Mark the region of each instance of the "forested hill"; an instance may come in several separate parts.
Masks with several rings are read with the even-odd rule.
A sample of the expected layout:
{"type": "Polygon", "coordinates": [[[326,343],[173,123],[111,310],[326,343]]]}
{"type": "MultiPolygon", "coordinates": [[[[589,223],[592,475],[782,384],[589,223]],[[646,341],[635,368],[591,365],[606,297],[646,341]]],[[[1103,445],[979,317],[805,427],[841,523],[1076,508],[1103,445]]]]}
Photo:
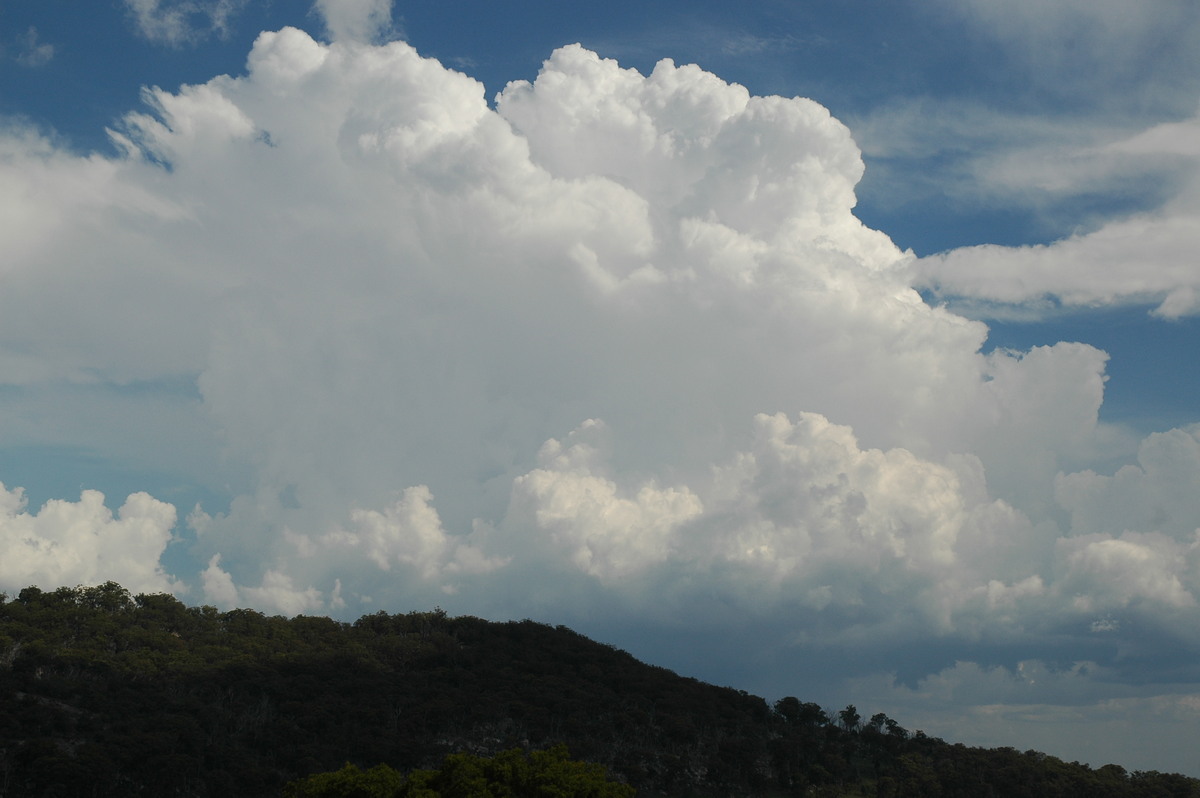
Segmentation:
{"type": "Polygon", "coordinates": [[[539,749],[565,742],[573,758],[598,763],[645,795],[1081,796],[1200,796],[1200,781],[1176,775],[1125,771],[1116,765],[1093,769],[1033,752],[968,748],[910,732],[882,714],[865,719],[850,707],[831,718],[816,705],[788,697],[771,706],[756,696],[678,676],[572,632],[528,621],[497,623],[434,612],[368,615],[349,625],[321,617],[271,618],[253,611],[187,607],[169,595],[131,595],[118,585],[25,591],[0,599],[0,796],[274,796],[291,780],[351,763],[367,767],[384,763],[401,770],[434,766],[450,751],[490,755],[514,747],[539,749]]]}

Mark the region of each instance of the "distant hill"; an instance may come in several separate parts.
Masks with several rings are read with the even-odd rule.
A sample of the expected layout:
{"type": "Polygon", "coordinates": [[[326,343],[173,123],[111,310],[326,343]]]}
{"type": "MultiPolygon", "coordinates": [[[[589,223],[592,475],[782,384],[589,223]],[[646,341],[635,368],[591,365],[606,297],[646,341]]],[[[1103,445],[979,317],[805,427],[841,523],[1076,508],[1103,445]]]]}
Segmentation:
{"type": "Polygon", "coordinates": [[[870,795],[881,796],[1200,796],[1200,780],[1154,772],[1129,773],[1114,764],[1096,769],[1030,751],[971,748],[912,733],[881,713],[865,719],[851,706],[829,718],[819,706],[788,697],[769,707],[762,698],[678,676],[574,632],[529,621],[498,623],[435,612],[366,615],[350,625],[321,617],[274,618],[246,609],[222,613],[211,607],[188,607],[169,595],[131,595],[117,584],[44,591],[32,587],[0,600],[0,796],[274,796],[290,781],[351,763],[367,768],[382,763],[403,771],[437,766],[448,752],[491,755],[514,748],[541,749],[565,743],[573,759],[597,763],[644,796],[870,795]]]}

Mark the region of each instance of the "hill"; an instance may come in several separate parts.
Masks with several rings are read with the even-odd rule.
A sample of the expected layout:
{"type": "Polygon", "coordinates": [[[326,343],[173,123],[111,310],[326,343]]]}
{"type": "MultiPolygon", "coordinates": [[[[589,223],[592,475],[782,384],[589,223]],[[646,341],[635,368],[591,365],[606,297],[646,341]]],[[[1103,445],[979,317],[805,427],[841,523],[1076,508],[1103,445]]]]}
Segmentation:
{"type": "Polygon", "coordinates": [[[909,732],[883,714],[864,720],[852,706],[830,718],[819,706],[788,697],[771,706],[757,696],[679,676],[568,630],[527,621],[499,623],[432,612],[368,615],[348,624],[321,617],[272,618],[254,611],[188,607],[167,594],[131,595],[114,582],[94,587],[22,590],[16,598],[0,597],[0,796],[271,796],[296,778],[353,763],[365,767],[383,763],[403,771],[434,766],[449,752],[493,755],[512,748],[541,749],[565,743],[574,759],[597,763],[643,795],[1112,796],[1200,796],[1200,781],[1172,774],[1130,772],[1113,765],[1095,769],[1029,751],[971,748],[909,732]]]}

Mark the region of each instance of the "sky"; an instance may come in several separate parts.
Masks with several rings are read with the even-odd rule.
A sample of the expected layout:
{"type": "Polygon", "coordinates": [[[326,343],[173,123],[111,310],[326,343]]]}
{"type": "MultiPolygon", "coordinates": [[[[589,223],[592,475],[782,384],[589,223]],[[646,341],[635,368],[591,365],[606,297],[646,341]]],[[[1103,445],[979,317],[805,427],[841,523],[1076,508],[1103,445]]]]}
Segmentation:
{"type": "Polygon", "coordinates": [[[887,713],[907,728],[969,744],[1037,749],[1071,760],[1200,775],[1200,286],[1200,7],[1190,0],[824,0],[575,4],[340,0],[0,0],[0,591],[117,581],[134,592],[169,591],[189,603],[341,617],[442,607],[452,614],[564,624],[676,672],[755,693],[887,713]]]}

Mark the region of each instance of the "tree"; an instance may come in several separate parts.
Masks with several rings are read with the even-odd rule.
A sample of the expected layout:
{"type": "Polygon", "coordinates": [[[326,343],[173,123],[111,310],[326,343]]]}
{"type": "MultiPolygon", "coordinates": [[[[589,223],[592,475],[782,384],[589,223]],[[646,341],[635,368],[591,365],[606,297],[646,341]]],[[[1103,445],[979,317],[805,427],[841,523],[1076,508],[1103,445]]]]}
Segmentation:
{"type": "Polygon", "coordinates": [[[108,581],[100,585],[92,587],[81,586],[75,589],[76,601],[79,605],[90,608],[110,612],[127,612],[133,610],[136,605],[129,592],[116,582],[108,581]]]}
{"type": "Polygon", "coordinates": [[[398,795],[404,798],[580,798],[632,798],[635,790],[631,787],[608,780],[605,769],[600,765],[570,760],[566,746],[560,744],[550,749],[526,754],[519,749],[505,751],[492,758],[483,758],[467,754],[448,755],[439,771],[415,771],[398,795]]]}
{"type": "Polygon", "coordinates": [[[849,704],[845,709],[841,710],[838,714],[840,724],[844,730],[852,732],[858,730],[862,718],[853,704],[849,704]]]}
{"type": "Polygon", "coordinates": [[[400,793],[404,780],[401,773],[382,763],[366,771],[348,763],[338,771],[316,774],[286,785],[283,792],[284,798],[392,798],[400,793]]]}
{"type": "Polygon", "coordinates": [[[550,749],[527,754],[519,749],[508,750],[490,758],[466,754],[449,754],[438,770],[416,770],[406,779],[384,764],[365,772],[349,764],[337,772],[317,774],[289,784],[284,791],[285,798],[633,798],[634,788],[608,780],[605,769],[597,764],[572,761],[565,746],[560,745],[550,749]]]}
{"type": "Polygon", "coordinates": [[[823,726],[829,723],[829,717],[818,704],[810,702],[800,702],[797,698],[789,696],[777,701],[774,706],[775,711],[789,724],[795,726],[809,726],[814,727],[823,726]]]}

